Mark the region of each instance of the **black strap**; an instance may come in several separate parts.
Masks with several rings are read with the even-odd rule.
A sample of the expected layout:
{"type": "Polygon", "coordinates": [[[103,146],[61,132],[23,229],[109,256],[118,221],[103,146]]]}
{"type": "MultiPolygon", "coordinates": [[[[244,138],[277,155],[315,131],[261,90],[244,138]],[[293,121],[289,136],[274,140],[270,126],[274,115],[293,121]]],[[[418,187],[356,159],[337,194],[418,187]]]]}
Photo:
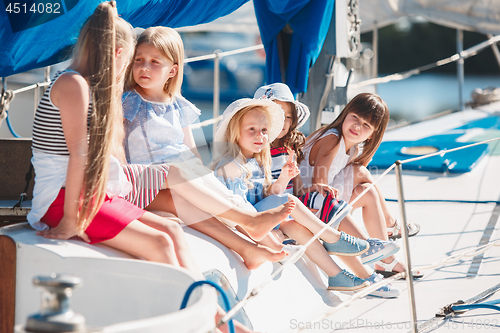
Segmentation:
{"type": "Polygon", "coordinates": [[[26,184],[24,190],[24,192],[20,194],[20,200],[12,207],[14,208],[18,207],[21,208],[22,204],[26,199],[27,201],[27,194],[30,183],[32,178],[33,170],[33,165],[30,161],[30,165],[29,170],[26,174],[25,177],[26,184]]]}

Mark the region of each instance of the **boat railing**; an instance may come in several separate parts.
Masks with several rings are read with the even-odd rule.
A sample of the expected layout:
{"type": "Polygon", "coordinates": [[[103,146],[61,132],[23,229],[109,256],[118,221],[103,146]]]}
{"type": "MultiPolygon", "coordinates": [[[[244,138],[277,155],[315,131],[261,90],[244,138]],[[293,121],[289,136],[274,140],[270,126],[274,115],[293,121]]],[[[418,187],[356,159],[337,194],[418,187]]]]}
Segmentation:
{"type": "MultiPolygon", "coordinates": [[[[488,47],[493,47],[495,54],[499,51],[496,47],[496,43],[500,42],[500,35],[488,37],[489,39],[478,44],[444,59],[403,72],[366,80],[357,83],[349,84],[349,87],[354,89],[376,84],[385,83],[402,80],[421,73],[421,72],[445,65],[462,60],[465,60],[477,54],[481,51],[488,47]]],[[[497,60],[500,66],[500,56],[498,56],[497,60]]]]}
{"type": "MultiPolygon", "coordinates": [[[[369,191],[382,179],[393,170],[395,170],[397,183],[398,196],[398,200],[403,227],[401,228],[405,262],[404,261],[405,271],[371,285],[359,291],[348,299],[338,305],[332,310],[324,313],[313,322],[319,322],[360,298],[367,295],[381,287],[401,278],[406,278],[408,288],[411,316],[411,328],[410,332],[419,332],[419,328],[425,328],[424,325],[419,325],[417,321],[412,269],[419,270],[424,270],[433,269],[454,263],[464,258],[475,257],[485,252],[493,246],[500,246],[500,239],[462,253],[448,257],[438,262],[426,266],[412,267],[410,250],[408,238],[408,228],[403,187],[402,166],[408,163],[417,161],[440,155],[442,156],[449,153],[496,141],[500,141],[500,137],[491,139],[451,149],[444,149],[436,152],[407,159],[396,161],[388,168],[373,182],[361,193],[345,207],[340,211],[319,231],[304,245],[303,249],[289,256],[282,266],[278,267],[274,272],[244,298],[235,305],[221,320],[219,326],[226,322],[230,319],[253,297],[257,295],[264,287],[275,279],[284,269],[288,265],[295,262],[304,254],[307,247],[320,237],[322,233],[328,229],[332,225],[341,221],[359,199],[369,191]]],[[[298,333],[299,332],[306,329],[297,329],[298,333]]]]}

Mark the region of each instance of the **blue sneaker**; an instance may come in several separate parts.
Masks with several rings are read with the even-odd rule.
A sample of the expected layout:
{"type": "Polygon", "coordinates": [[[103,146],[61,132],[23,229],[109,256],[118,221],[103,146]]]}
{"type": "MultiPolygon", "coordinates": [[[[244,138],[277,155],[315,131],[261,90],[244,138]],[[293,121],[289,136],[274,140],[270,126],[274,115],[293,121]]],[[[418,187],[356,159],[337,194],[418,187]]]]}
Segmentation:
{"type": "Polygon", "coordinates": [[[329,254],[335,255],[348,256],[357,256],[362,254],[366,252],[370,247],[369,243],[364,240],[356,238],[341,231],[340,239],[334,243],[329,243],[323,240],[323,247],[327,250],[329,254]]]}
{"type": "MultiPolygon", "coordinates": [[[[387,284],[368,294],[370,296],[372,296],[384,298],[394,298],[399,296],[400,294],[400,290],[390,284],[387,284]]],[[[381,274],[373,273],[370,277],[364,280],[372,284],[379,282],[379,281],[383,280],[383,276],[381,274]]]]}
{"type": "Polygon", "coordinates": [[[362,279],[352,274],[344,269],[336,275],[332,277],[328,277],[328,290],[345,291],[352,291],[361,289],[370,285],[370,282],[362,279]]]}
{"type": "Polygon", "coordinates": [[[368,238],[367,241],[370,245],[369,250],[362,254],[360,257],[363,264],[367,264],[372,263],[376,261],[384,259],[398,252],[400,248],[398,244],[392,241],[385,241],[378,239],[372,238],[368,238]]]}

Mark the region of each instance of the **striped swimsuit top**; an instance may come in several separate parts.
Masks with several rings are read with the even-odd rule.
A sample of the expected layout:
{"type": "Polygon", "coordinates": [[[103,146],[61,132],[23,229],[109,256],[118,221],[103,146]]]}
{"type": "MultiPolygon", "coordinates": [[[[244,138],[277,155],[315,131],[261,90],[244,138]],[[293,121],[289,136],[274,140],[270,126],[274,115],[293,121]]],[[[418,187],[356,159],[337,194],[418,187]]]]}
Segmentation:
{"type": "MultiPolygon", "coordinates": [[[[32,142],[32,149],[38,151],[51,154],[70,156],[66,143],[65,139],[60,115],[59,108],[54,105],[51,100],[51,90],[53,85],[60,76],[64,73],[71,72],[78,73],[69,69],[67,69],[60,72],[57,72],[52,82],[46,90],[36,110],[33,127],[32,142]]],[[[90,100],[88,109],[87,128],[90,126],[90,119],[92,112],[92,101],[90,100]]]]}

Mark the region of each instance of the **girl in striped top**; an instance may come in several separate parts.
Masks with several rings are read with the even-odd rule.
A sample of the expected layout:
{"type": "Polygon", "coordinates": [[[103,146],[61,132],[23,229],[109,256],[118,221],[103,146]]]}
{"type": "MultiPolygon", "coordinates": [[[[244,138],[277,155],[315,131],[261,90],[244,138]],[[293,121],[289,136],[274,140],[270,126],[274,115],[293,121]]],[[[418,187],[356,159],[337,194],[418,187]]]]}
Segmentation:
{"type": "Polygon", "coordinates": [[[126,180],[116,156],[121,157],[120,149],[123,136],[122,116],[119,99],[121,93],[120,84],[122,73],[132,54],[134,41],[132,27],[117,15],[115,2],[100,3],[80,32],[72,63],[67,70],[58,73],[45,94],[36,112],[33,136],[33,163],[36,175],[32,210],[28,216],[28,221],[37,230],[37,234],[47,238],[68,239],[77,236],[90,243],[101,243],[145,259],[184,267],[201,274],[188,249],[182,230],[177,223],[144,211],[121,198],[130,190],[130,185],[126,180]]]}

